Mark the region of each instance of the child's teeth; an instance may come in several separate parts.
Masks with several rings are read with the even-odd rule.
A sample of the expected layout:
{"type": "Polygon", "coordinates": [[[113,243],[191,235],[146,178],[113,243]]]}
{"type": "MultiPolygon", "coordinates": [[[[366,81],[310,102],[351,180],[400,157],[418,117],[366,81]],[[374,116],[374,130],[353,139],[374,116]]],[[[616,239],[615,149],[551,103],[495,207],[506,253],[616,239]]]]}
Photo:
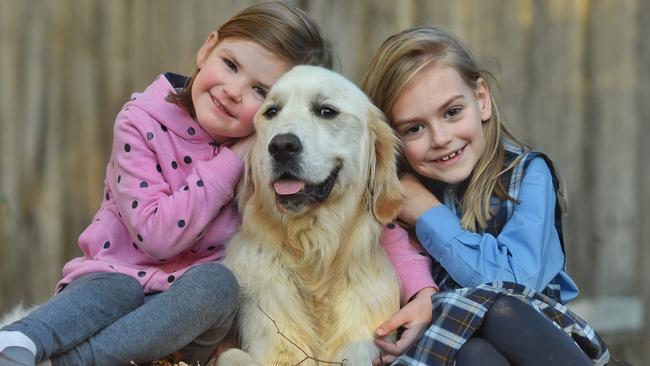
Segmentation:
{"type": "Polygon", "coordinates": [[[441,159],[442,161],[446,161],[456,156],[457,154],[457,152],[454,152],[449,155],[442,158],[441,159]]]}

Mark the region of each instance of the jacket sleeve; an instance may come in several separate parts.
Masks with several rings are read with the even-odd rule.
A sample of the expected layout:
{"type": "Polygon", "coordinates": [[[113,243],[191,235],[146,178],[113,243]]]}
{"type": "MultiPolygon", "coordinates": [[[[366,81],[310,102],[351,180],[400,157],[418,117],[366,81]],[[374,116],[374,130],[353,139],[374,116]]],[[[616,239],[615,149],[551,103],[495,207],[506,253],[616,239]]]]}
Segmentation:
{"type": "Polygon", "coordinates": [[[418,244],[411,241],[407,232],[401,226],[394,224],[388,224],[384,229],[381,239],[381,243],[398,275],[400,281],[401,293],[401,304],[404,305],[418,292],[424,288],[430,287],[438,289],[432,278],[431,269],[431,259],[418,244]]]}
{"type": "Polygon", "coordinates": [[[556,198],[550,171],[543,158],[535,158],[530,163],[523,178],[518,198],[519,204],[515,204],[512,215],[497,238],[490,234],[481,234],[465,230],[461,227],[459,219],[444,205],[435,206],[418,218],[416,225],[416,235],[426,250],[445,268],[455,281],[464,287],[475,286],[482,283],[499,280],[516,282],[533,288],[539,291],[543,290],[548,284],[563,268],[564,258],[557,232],[554,225],[554,214],[556,198]]]}
{"type": "Polygon", "coordinates": [[[192,161],[192,168],[185,178],[177,177],[175,179],[186,179],[186,185],[174,191],[160,168],[161,155],[173,156],[173,146],[158,146],[154,149],[147,141],[147,131],[143,130],[143,119],[149,118],[146,113],[135,108],[123,110],[119,115],[115,126],[113,150],[107,176],[107,183],[118,207],[118,211],[132,238],[139,248],[156,260],[165,260],[171,258],[188,249],[200,239],[209,225],[219,213],[222,207],[233,200],[235,188],[243,171],[243,163],[232,151],[224,147],[209,161],[192,161]]]}

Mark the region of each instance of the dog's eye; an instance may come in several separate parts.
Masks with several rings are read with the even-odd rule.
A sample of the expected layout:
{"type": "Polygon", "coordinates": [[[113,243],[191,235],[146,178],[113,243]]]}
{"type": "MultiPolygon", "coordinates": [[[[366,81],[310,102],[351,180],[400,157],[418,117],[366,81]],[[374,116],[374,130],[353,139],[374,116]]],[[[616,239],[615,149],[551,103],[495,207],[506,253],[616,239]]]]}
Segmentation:
{"type": "Polygon", "coordinates": [[[317,109],[317,114],[321,117],[325,119],[331,119],[335,117],[339,114],[339,112],[333,108],[329,106],[323,105],[325,106],[319,106],[317,109]]]}
{"type": "Polygon", "coordinates": [[[268,119],[271,119],[276,116],[279,111],[278,107],[274,106],[269,106],[263,113],[264,117],[268,119]]]}

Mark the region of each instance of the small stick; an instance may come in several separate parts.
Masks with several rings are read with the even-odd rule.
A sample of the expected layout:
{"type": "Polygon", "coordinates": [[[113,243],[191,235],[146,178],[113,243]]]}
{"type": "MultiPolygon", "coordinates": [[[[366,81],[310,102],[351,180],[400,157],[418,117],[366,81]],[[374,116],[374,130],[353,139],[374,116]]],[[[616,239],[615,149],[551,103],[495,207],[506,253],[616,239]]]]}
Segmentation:
{"type": "Polygon", "coordinates": [[[345,365],[347,360],[345,359],[340,362],[332,361],[327,361],[318,359],[308,355],[304,350],[293,341],[283,334],[280,330],[275,320],[270,317],[261,307],[258,303],[258,308],[273,324],[278,334],[289,342],[301,351],[305,356],[301,361],[293,366],[297,366],[301,364],[307,360],[311,360],[316,361],[317,365],[321,363],[332,365],[345,365]]]}

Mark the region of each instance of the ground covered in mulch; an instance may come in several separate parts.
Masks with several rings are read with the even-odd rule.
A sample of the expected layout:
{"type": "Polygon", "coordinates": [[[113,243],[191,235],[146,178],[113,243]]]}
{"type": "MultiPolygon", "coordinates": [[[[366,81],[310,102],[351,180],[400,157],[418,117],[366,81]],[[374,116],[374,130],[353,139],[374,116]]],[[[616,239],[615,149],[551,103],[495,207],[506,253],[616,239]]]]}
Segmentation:
{"type": "MultiPolygon", "coordinates": [[[[160,359],[148,364],[144,365],[139,365],[134,362],[130,362],[132,366],[203,366],[199,364],[195,365],[191,365],[183,361],[182,360],[182,355],[179,353],[175,353],[165,358],[160,359]]],[[[205,366],[215,366],[217,362],[211,361],[205,366]]]]}

